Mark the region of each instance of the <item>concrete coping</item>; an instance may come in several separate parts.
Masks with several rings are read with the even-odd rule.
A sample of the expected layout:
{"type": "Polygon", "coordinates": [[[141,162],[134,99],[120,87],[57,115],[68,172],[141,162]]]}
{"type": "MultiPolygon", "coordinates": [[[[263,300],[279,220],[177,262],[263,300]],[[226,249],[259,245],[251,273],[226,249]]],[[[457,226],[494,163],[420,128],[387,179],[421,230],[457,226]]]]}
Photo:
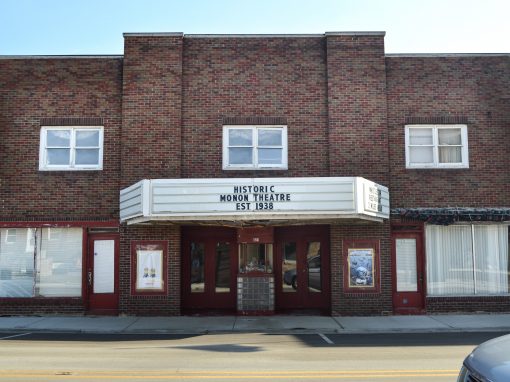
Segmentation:
{"type": "Polygon", "coordinates": [[[186,38],[322,38],[325,36],[322,34],[187,34],[183,36],[186,38]]]}
{"type": "MultiPolygon", "coordinates": [[[[385,54],[384,56],[388,58],[434,58],[449,57],[453,58],[458,57],[510,57],[510,53],[408,53],[410,54],[402,53],[396,54],[385,54]]],[[[0,60],[32,59],[123,59],[125,55],[0,55],[0,60]]],[[[198,37],[196,35],[192,37],[198,37]]],[[[309,38],[311,35],[307,35],[309,38]]]]}
{"type": "Polygon", "coordinates": [[[124,55],[0,55],[0,60],[13,59],[123,59],[124,55]]]}
{"type": "Polygon", "coordinates": [[[331,32],[326,32],[325,35],[326,37],[331,36],[382,36],[384,37],[386,33],[385,31],[335,31],[331,32]]]}
{"type": "Polygon", "coordinates": [[[128,32],[127,33],[123,33],[123,37],[175,37],[182,37],[184,34],[181,32],[136,32],[132,33],[128,32]]]}
{"type": "Polygon", "coordinates": [[[396,57],[418,57],[416,58],[423,57],[491,57],[506,56],[510,56],[510,53],[389,53],[384,55],[389,58],[396,57]]]}
{"type": "Polygon", "coordinates": [[[372,31],[362,31],[358,32],[352,31],[354,32],[327,32],[323,34],[249,34],[185,34],[181,32],[173,32],[153,33],[149,32],[145,33],[144,32],[136,33],[123,33],[123,37],[174,37],[197,38],[273,38],[321,38],[331,36],[385,36],[386,32],[372,31]]]}

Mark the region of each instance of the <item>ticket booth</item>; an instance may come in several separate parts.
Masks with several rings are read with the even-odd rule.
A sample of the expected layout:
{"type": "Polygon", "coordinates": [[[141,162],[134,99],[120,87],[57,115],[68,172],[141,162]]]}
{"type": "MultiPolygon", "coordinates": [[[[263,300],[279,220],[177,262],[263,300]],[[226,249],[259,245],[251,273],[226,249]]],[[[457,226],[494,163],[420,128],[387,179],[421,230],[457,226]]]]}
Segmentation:
{"type": "Polygon", "coordinates": [[[275,303],[274,287],[275,283],[274,262],[274,227],[263,227],[261,228],[246,228],[238,230],[238,243],[239,249],[238,253],[239,271],[237,277],[237,308],[238,314],[270,314],[274,313],[275,307],[275,303]]]}

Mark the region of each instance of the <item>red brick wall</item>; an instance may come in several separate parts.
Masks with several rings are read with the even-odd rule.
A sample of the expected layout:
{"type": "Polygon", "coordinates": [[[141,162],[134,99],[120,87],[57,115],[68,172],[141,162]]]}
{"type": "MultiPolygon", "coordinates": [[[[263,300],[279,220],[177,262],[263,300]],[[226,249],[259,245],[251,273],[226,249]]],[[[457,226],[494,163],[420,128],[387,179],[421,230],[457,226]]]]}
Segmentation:
{"type": "Polygon", "coordinates": [[[326,78],[326,59],[324,39],[311,37],[303,38],[190,38],[184,39],[183,68],[183,123],[182,178],[211,177],[272,177],[329,176],[328,161],[326,78]],[[243,117],[276,117],[286,120],[288,127],[288,171],[222,171],[222,127],[224,118],[238,118],[243,117]]]}
{"type": "Polygon", "coordinates": [[[330,170],[330,176],[361,176],[387,186],[389,182],[387,127],[386,118],[386,80],[384,50],[384,37],[380,35],[355,36],[351,35],[327,35],[327,69],[330,170]]]}
{"type": "Polygon", "coordinates": [[[42,298],[0,298],[0,315],[30,315],[55,313],[68,314],[84,314],[84,304],[82,298],[42,298]]]}
{"type": "MultiPolygon", "coordinates": [[[[387,57],[388,120],[391,181],[390,190],[392,208],[401,207],[508,207],[510,203],[508,188],[510,181],[510,106],[510,57],[480,56],[474,57],[387,57]],[[405,144],[404,135],[406,123],[466,123],[468,129],[469,169],[405,170],[405,144]]],[[[426,297],[426,309],[428,313],[476,312],[510,312],[510,299],[505,296],[484,297],[426,297]]]]}
{"type": "Polygon", "coordinates": [[[388,222],[382,223],[371,223],[355,225],[330,225],[331,253],[331,267],[332,315],[352,316],[389,314],[393,311],[392,304],[391,259],[390,242],[390,226],[388,222]],[[380,281],[381,285],[380,292],[354,293],[346,293],[343,286],[345,276],[343,272],[344,266],[343,248],[345,240],[378,240],[380,249],[379,258],[379,264],[376,272],[380,272],[380,281]]]}
{"type": "Polygon", "coordinates": [[[94,59],[90,58],[74,59],[4,59],[0,60],[0,220],[29,220],[33,219],[62,220],[82,220],[113,219],[118,216],[119,203],[118,190],[120,162],[121,88],[122,60],[113,58],[94,59]],[[39,148],[41,119],[54,117],[71,117],[80,118],[89,117],[102,118],[104,122],[104,154],[102,171],[39,171],[39,148]]]}
{"type": "Polygon", "coordinates": [[[486,312],[510,312],[510,298],[507,296],[484,296],[480,297],[426,297],[426,309],[427,313],[463,313],[486,312]]]}
{"type": "Polygon", "coordinates": [[[180,227],[172,226],[122,226],[120,232],[119,287],[120,291],[119,312],[134,315],[148,316],[155,315],[176,315],[180,314],[181,304],[181,270],[180,227]],[[144,295],[132,295],[131,290],[131,286],[134,280],[131,280],[131,242],[141,240],[155,240],[160,241],[164,240],[168,242],[167,253],[168,294],[163,296],[159,295],[150,296],[144,295]]]}
{"type": "Polygon", "coordinates": [[[123,119],[122,124],[122,189],[143,179],[158,178],[180,178],[181,169],[181,124],[182,60],[182,35],[160,37],[148,36],[125,36],[123,76],[123,97],[122,101],[123,119]]]}
{"type": "MultiPolygon", "coordinates": [[[[118,219],[118,190],[144,178],[362,176],[390,187],[391,207],[484,206],[510,206],[510,162],[510,57],[385,57],[383,35],[329,34],[325,37],[248,38],[226,37],[183,37],[178,34],[164,36],[126,35],[124,59],[0,59],[0,221],[19,220],[95,220],[118,219]],[[104,171],[38,172],[39,135],[42,118],[103,118],[105,130],[104,171]],[[228,121],[265,119],[288,124],[289,171],[222,171],[222,125],[228,121]],[[464,121],[468,124],[470,168],[461,170],[405,170],[404,125],[410,121],[464,121]]],[[[331,225],[331,257],[332,313],[336,315],[384,314],[392,311],[391,284],[390,227],[386,224],[331,225]],[[380,241],[381,292],[366,294],[343,293],[343,242],[352,239],[380,241]]],[[[120,312],[143,315],[174,315],[180,313],[181,303],[180,228],[171,226],[122,226],[120,242],[120,312]],[[132,240],[168,240],[168,294],[164,296],[131,296],[131,244],[132,240]]],[[[429,312],[465,311],[509,311],[507,297],[426,299],[429,312]]],[[[31,299],[24,302],[0,301],[0,313],[66,312],[78,313],[83,311],[82,300],[31,299]]]]}
{"type": "Polygon", "coordinates": [[[401,207],[433,207],[456,206],[489,207],[510,205],[510,195],[508,186],[510,182],[510,76],[510,57],[391,57],[387,57],[388,122],[391,181],[390,190],[392,208],[401,207]],[[405,170],[405,148],[404,135],[406,120],[455,122],[461,120],[467,121],[469,149],[469,169],[405,170]]]}

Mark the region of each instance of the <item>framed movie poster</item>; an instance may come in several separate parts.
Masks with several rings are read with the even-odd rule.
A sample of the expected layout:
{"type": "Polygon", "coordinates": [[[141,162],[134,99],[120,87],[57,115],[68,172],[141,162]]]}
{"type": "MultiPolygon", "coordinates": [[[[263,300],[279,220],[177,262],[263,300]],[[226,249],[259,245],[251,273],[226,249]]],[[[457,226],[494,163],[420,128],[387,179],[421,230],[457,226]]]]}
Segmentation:
{"type": "Polygon", "coordinates": [[[166,242],[141,241],[139,242],[132,242],[132,290],[133,294],[162,294],[166,293],[166,242]]]}
{"type": "Polygon", "coordinates": [[[345,292],[359,293],[372,292],[380,292],[379,262],[379,240],[346,240],[344,244],[344,288],[345,292]]]}
{"type": "Polygon", "coordinates": [[[136,290],[162,290],[163,288],[162,268],[163,264],[163,250],[137,250],[137,271],[136,290]]]}
{"type": "Polygon", "coordinates": [[[374,252],[373,248],[349,248],[347,257],[349,280],[349,288],[374,288],[374,252]]]}

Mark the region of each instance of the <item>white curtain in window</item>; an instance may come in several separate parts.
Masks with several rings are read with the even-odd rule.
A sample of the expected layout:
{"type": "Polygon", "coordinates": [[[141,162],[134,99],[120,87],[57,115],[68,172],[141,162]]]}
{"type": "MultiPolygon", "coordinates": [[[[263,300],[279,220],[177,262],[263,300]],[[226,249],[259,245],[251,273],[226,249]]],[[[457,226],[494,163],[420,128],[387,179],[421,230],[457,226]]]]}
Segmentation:
{"type": "Polygon", "coordinates": [[[445,227],[430,225],[426,227],[427,287],[428,294],[433,296],[456,295],[488,295],[507,294],[509,290],[508,235],[508,225],[462,225],[445,227]]]}
{"type": "Polygon", "coordinates": [[[35,241],[35,230],[24,228],[0,229],[0,297],[34,297],[34,247],[29,244],[35,241]]]}
{"type": "Polygon", "coordinates": [[[461,129],[455,128],[457,129],[438,129],[439,157],[439,163],[462,163],[461,146],[462,142],[461,133],[461,129]]]}
{"type": "Polygon", "coordinates": [[[449,295],[473,295],[475,292],[474,288],[473,259],[471,241],[471,226],[442,226],[430,225],[426,227],[426,248],[427,270],[427,289],[428,295],[436,296],[449,295]]]}
{"type": "Polygon", "coordinates": [[[452,147],[440,146],[439,149],[439,163],[462,163],[461,147],[452,147]]]}
{"type": "Polygon", "coordinates": [[[476,270],[476,284],[477,294],[500,294],[508,292],[508,227],[499,225],[479,225],[474,227],[474,242],[476,270]]]}
{"type": "Polygon", "coordinates": [[[37,262],[38,270],[36,281],[36,291],[39,296],[77,297],[81,296],[82,265],[82,228],[75,228],[63,229],[57,240],[52,240],[50,235],[48,235],[48,228],[43,228],[40,243],[38,250],[37,262]]]}

